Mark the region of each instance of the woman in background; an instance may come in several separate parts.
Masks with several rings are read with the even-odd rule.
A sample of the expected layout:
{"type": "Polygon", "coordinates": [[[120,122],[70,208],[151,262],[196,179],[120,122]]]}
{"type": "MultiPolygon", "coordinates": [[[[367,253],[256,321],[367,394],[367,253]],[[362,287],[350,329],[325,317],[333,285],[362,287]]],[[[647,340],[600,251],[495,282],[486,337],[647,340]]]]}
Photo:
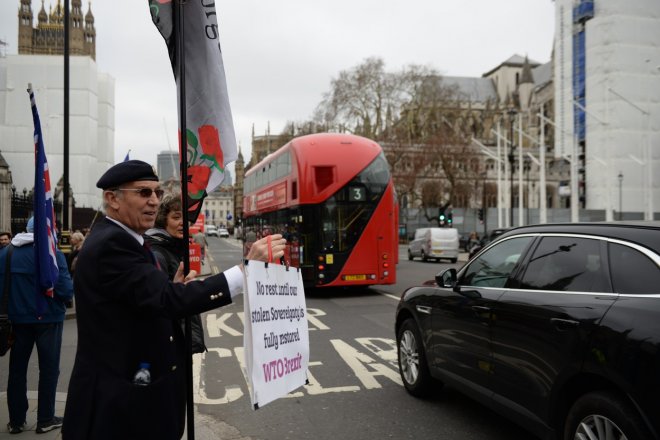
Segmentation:
{"type": "MultiPolygon", "coordinates": [[[[150,246],[162,270],[167,273],[172,281],[187,249],[183,240],[183,220],[181,196],[177,193],[171,193],[164,196],[156,218],[154,227],[146,232],[146,241],[150,246]]],[[[200,315],[191,315],[192,345],[192,353],[200,353],[207,351],[204,341],[204,332],[200,315]]]]}

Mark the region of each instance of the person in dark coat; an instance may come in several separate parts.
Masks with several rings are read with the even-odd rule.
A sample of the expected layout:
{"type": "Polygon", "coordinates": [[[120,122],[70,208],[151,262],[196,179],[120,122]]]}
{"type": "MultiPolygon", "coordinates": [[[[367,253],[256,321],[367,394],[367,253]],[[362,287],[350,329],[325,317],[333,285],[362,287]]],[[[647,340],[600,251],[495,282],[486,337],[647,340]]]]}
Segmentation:
{"type": "MultiPolygon", "coordinates": [[[[166,271],[172,281],[187,250],[183,238],[183,219],[181,195],[177,193],[165,195],[161,203],[155,222],[155,227],[146,232],[145,237],[156,257],[162,270],[166,271]]],[[[207,351],[204,341],[204,332],[200,315],[196,314],[191,316],[192,348],[192,353],[202,353],[207,351]]]]}
{"type": "MultiPolygon", "coordinates": [[[[62,434],[63,440],[148,439],[180,439],[184,432],[185,418],[185,365],[191,360],[186,358],[183,333],[178,321],[182,318],[227,305],[243,288],[242,266],[236,266],[202,281],[192,281],[194,270],[184,279],[182,268],[178,271],[173,282],[156,264],[157,260],[151,251],[143,246],[143,234],[154,225],[162,195],[157,176],[149,164],[135,159],[113,165],[96,183],[102,189],[106,217],[94,226],[80,252],[74,280],[77,314],[78,344],[74,365],[69,384],[62,434]],[[145,386],[134,384],[132,379],[142,363],[150,363],[151,383],[145,386]]],[[[268,261],[270,251],[274,260],[284,255],[285,240],[278,234],[272,236],[272,245],[265,239],[254,243],[247,258],[251,260],[268,261]]]]}
{"type": "Polygon", "coordinates": [[[8,316],[12,323],[15,340],[10,352],[7,397],[9,416],[8,430],[12,435],[26,430],[26,417],[28,410],[27,383],[28,363],[36,345],[39,363],[38,403],[36,432],[40,434],[59,428],[62,424],[62,418],[55,415],[55,405],[57,386],[60,370],[60,360],[63,326],[65,315],[65,303],[73,298],[73,288],[65,257],[58,249],[55,254],[58,267],[58,277],[54,287],[52,297],[37,292],[37,275],[35,270],[34,219],[32,216],[27,225],[27,232],[17,234],[12,241],[13,251],[10,257],[10,271],[6,271],[9,246],[0,250],[0,299],[3,295],[2,287],[8,274],[10,281],[8,311],[8,316]]]}

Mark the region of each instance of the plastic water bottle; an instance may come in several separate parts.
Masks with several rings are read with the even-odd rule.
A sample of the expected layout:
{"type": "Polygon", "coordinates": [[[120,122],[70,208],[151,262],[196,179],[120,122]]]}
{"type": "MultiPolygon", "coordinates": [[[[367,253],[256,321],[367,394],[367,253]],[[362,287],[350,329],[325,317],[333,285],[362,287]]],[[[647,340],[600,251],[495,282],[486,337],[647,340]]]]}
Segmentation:
{"type": "Polygon", "coordinates": [[[149,385],[151,382],[150,363],[144,362],[139,363],[139,368],[136,372],[133,379],[133,383],[136,385],[145,386],[149,385]]]}

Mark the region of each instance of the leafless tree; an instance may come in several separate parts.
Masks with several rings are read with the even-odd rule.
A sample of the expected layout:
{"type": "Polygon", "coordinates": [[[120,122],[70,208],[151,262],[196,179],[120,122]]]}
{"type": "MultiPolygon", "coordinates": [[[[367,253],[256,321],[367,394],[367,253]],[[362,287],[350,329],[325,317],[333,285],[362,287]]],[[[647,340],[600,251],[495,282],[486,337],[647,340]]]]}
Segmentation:
{"type": "Polygon", "coordinates": [[[400,117],[395,126],[398,129],[392,132],[401,144],[407,142],[410,147],[404,155],[417,164],[415,171],[417,177],[416,186],[422,188],[422,195],[416,199],[428,220],[432,219],[437,208],[444,209],[458,201],[458,206],[466,206],[472,194],[471,183],[479,169],[479,163],[471,144],[471,131],[465,116],[465,105],[456,87],[445,84],[440,74],[433,69],[422,66],[409,66],[403,73],[403,93],[406,98],[400,117]]]}
{"type": "Polygon", "coordinates": [[[411,204],[423,208],[427,218],[434,218],[438,208],[450,206],[455,199],[467,205],[473,195],[472,182],[478,175],[478,160],[471,145],[471,136],[483,128],[478,114],[471,111],[470,105],[459,93],[457,87],[446,84],[438,71],[428,66],[411,65],[398,72],[387,72],[382,58],[369,58],[356,67],[339,73],[338,77],[332,80],[330,88],[317,108],[314,120],[328,131],[350,132],[376,140],[383,146],[391,168],[399,197],[406,195],[411,204]]]}
{"type": "Polygon", "coordinates": [[[324,96],[322,101],[317,108],[316,119],[322,121],[329,126],[335,127],[336,131],[345,131],[379,141],[388,126],[388,117],[392,118],[393,113],[398,107],[398,97],[400,76],[385,71],[385,62],[379,58],[368,58],[361,64],[351,69],[340,72],[337,78],[332,79],[330,89],[324,96]]]}

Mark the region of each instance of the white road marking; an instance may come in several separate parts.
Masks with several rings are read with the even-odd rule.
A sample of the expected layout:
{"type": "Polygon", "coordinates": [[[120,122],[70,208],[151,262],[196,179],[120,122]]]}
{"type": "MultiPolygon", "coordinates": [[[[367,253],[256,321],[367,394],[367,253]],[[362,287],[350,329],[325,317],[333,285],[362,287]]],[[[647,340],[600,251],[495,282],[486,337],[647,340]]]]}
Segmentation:
{"type": "Polygon", "coordinates": [[[221,336],[221,330],[224,330],[228,335],[235,336],[242,336],[243,334],[241,331],[229,326],[226,322],[234,313],[224,313],[219,315],[214,313],[210,313],[206,314],[206,325],[208,333],[211,338],[221,336]]]}
{"type": "Polygon", "coordinates": [[[380,295],[396,300],[397,302],[400,300],[400,296],[393,295],[385,292],[376,290],[380,295]]]}
{"type": "Polygon", "coordinates": [[[353,371],[357,378],[361,381],[363,386],[368,389],[382,388],[382,385],[376,380],[375,376],[382,376],[393,381],[398,385],[402,385],[401,378],[397,372],[385,365],[379,363],[367,355],[357,350],[340,339],[333,339],[331,342],[335,349],[346,363],[353,371]]]}

